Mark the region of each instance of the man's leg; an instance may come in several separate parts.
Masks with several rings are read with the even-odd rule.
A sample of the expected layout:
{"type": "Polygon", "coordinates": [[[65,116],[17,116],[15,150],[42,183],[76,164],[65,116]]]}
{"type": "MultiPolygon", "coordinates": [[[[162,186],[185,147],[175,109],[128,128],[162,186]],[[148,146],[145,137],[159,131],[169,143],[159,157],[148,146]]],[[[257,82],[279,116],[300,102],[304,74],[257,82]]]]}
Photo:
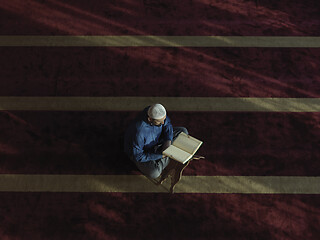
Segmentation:
{"type": "Polygon", "coordinates": [[[188,130],[184,127],[173,127],[173,140],[175,140],[181,132],[185,132],[183,133],[188,134],[188,130]]]}
{"type": "Polygon", "coordinates": [[[168,165],[170,161],[168,157],[165,157],[158,160],[145,162],[135,162],[136,165],[141,172],[146,176],[152,179],[154,179],[160,176],[164,168],[168,165]]]}

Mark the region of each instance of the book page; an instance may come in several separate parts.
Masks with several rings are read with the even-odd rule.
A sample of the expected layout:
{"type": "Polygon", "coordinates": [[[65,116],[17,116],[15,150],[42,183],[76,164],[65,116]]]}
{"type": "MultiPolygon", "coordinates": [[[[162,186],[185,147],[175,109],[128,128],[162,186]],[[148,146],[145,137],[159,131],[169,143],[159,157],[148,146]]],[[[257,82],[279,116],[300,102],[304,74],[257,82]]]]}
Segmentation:
{"type": "Polygon", "coordinates": [[[187,152],[184,151],[178,148],[173,145],[171,145],[162,153],[165,155],[171,158],[184,164],[186,162],[193,156],[187,152]]]}
{"type": "Polygon", "coordinates": [[[173,143],[173,145],[193,155],[199,148],[202,144],[203,142],[199,140],[184,133],[181,133],[175,140],[173,143]]]}

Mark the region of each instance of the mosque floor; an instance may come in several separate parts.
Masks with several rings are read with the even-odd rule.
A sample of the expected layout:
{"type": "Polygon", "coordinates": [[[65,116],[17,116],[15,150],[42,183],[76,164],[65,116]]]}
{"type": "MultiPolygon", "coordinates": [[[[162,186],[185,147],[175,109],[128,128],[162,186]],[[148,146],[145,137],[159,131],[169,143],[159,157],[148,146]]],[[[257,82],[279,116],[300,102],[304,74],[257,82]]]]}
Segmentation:
{"type": "Polygon", "coordinates": [[[309,36],[315,44],[319,42],[319,2],[314,0],[298,1],[260,1],[257,7],[254,0],[198,1],[137,1],[130,0],[112,1],[73,1],[0,0],[0,38],[0,239],[222,239],[319,239],[320,211],[320,147],[320,114],[319,110],[320,82],[319,76],[320,48],[308,47],[309,36]],[[204,142],[198,153],[206,158],[191,163],[185,170],[174,194],[168,193],[169,180],[159,187],[141,174],[122,152],[122,134],[128,124],[139,111],[138,99],[145,102],[157,100],[168,102],[168,114],[174,126],[185,126],[191,134],[204,142]],[[151,46],[129,47],[137,40],[128,40],[126,47],[106,47],[95,41],[96,46],[66,46],[70,36],[93,36],[112,36],[119,42],[118,36],[153,36],[155,42],[161,42],[157,36],[239,36],[242,42],[250,41],[245,36],[259,36],[270,37],[270,47],[171,47],[151,46]],[[62,36],[63,46],[53,46],[55,40],[44,40],[43,44],[28,45],[28,37],[62,36]],[[272,36],[297,37],[292,41],[301,47],[279,46],[282,42],[273,42],[272,36]],[[109,97],[131,97],[116,108],[113,102],[105,103],[109,97]],[[7,35],[22,42],[20,47],[3,44],[7,35]],[[208,100],[208,106],[219,99],[219,106],[199,111],[202,107],[196,104],[208,100]],[[91,103],[100,96],[101,109],[93,109],[91,103]],[[44,97],[54,97],[58,102],[46,102],[44,97]],[[181,103],[182,97],[189,98],[189,102],[181,103]],[[230,106],[230,98],[235,98],[235,105],[230,106]],[[30,107],[29,97],[36,99],[30,107]],[[239,102],[243,109],[237,109],[239,102]],[[281,111],[282,107],[290,110],[281,111]]]}

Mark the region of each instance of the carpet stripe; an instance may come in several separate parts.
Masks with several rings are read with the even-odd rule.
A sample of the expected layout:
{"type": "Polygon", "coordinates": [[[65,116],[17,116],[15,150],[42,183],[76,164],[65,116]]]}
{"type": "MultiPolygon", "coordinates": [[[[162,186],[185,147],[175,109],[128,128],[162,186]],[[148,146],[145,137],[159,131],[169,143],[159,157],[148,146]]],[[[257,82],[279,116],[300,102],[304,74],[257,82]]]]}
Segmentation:
{"type": "Polygon", "coordinates": [[[134,36],[23,36],[0,36],[0,46],[4,47],[13,46],[39,46],[62,47],[60,46],[71,47],[79,46],[88,47],[136,47],[141,46],[145,47],[149,46],[158,47],[283,47],[291,47],[316,48],[320,47],[320,37],[312,37],[272,36],[189,36],[142,36],[138,35],[134,36]]]}
{"type": "MultiPolygon", "coordinates": [[[[141,175],[28,175],[4,174],[0,176],[0,191],[5,192],[154,192],[159,193],[164,192],[168,192],[169,180],[160,186],[156,185],[145,177],[141,175]]],[[[255,194],[320,194],[320,177],[298,177],[260,176],[183,176],[181,180],[176,186],[175,192],[180,193],[232,193],[255,194]]]]}
{"type": "Polygon", "coordinates": [[[320,112],[320,98],[239,98],[191,97],[0,97],[0,110],[53,111],[139,111],[149,104],[160,102],[166,106],[168,110],[173,111],[233,111],[266,112],[320,112]]]}

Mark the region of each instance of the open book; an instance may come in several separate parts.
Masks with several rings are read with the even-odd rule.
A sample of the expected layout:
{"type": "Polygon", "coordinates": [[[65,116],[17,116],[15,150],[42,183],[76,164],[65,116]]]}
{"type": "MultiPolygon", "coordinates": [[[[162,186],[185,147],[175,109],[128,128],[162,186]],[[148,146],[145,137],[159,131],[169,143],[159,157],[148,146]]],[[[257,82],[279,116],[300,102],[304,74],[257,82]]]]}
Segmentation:
{"type": "Polygon", "coordinates": [[[202,144],[203,142],[182,132],[179,135],[167,149],[163,152],[164,155],[168,157],[184,164],[185,163],[192,158],[194,154],[195,154],[202,144]]]}

